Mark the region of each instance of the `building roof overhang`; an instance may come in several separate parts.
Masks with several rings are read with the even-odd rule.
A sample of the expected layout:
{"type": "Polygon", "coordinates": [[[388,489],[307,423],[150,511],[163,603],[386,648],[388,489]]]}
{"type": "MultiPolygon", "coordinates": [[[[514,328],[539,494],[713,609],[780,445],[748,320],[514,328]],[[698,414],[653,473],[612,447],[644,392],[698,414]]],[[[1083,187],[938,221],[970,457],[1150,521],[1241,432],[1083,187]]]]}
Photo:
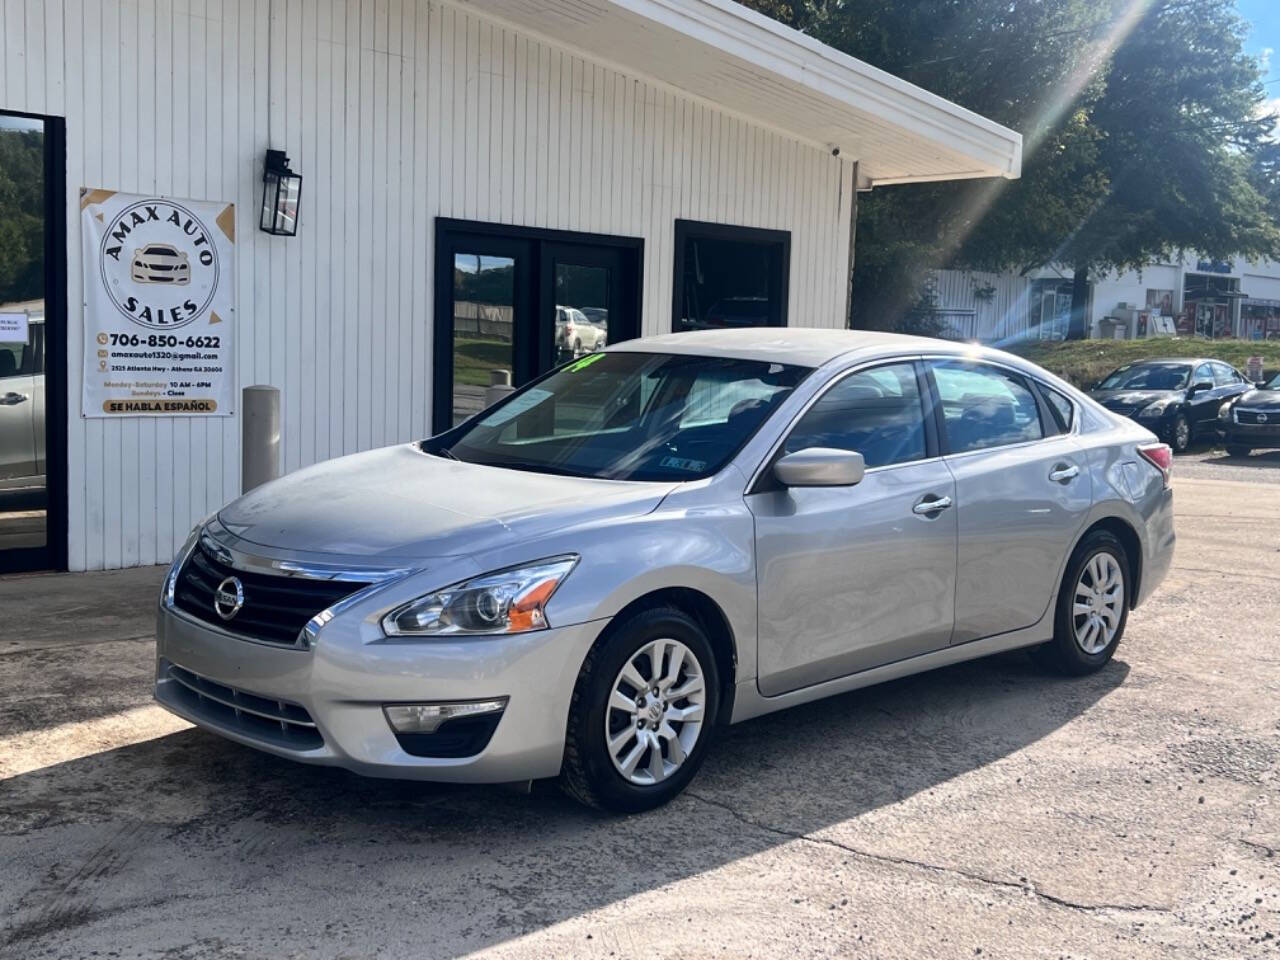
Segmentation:
{"type": "Polygon", "coordinates": [[[729,0],[451,0],[456,4],[638,77],[670,87],[753,122],[832,150],[858,162],[858,187],[989,177],[1017,178],[1021,167],[1021,134],[729,0]]]}

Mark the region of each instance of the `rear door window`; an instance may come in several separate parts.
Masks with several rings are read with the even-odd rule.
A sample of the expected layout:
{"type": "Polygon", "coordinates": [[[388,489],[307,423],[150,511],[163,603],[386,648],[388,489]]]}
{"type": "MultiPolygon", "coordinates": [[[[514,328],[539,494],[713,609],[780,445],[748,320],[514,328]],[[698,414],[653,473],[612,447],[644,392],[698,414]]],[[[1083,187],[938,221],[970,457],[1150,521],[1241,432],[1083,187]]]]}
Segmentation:
{"type": "Polygon", "coordinates": [[[1049,405],[1054,419],[1061,432],[1069,432],[1073,426],[1075,413],[1074,404],[1066,397],[1057,391],[1042,384],[1038,384],[1040,391],[1049,405]]]}
{"type": "Polygon", "coordinates": [[[942,406],[949,451],[955,453],[1039,440],[1045,436],[1034,394],[1023,379],[1013,372],[989,365],[958,360],[939,360],[929,362],[942,406]]]}

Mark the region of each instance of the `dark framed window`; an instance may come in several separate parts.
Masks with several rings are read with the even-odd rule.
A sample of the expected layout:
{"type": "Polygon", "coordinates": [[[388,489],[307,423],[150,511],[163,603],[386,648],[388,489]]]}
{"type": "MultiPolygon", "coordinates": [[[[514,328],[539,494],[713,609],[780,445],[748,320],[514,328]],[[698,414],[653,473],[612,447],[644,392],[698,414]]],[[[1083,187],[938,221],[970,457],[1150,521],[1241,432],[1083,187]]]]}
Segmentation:
{"type": "Polygon", "coordinates": [[[790,232],[677,219],[675,223],[672,330],[676,332],[704,329],[786,325],[790,252],[790,232]]]}

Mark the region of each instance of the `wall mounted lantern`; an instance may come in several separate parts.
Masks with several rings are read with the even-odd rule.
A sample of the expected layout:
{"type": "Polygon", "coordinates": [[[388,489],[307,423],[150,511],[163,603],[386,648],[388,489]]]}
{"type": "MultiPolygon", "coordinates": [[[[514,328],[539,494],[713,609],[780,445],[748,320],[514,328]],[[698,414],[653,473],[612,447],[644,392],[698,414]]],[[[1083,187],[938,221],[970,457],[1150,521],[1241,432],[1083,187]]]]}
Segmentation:
{"type": "Polygon", "coordinates": [[[267,233],[280,236],[296,236],[297,222],[302,176],[290,170],[289,159],[283,151],[269,149],[266,153],[264,172],[264,182],[260,229],[267,233]]]}

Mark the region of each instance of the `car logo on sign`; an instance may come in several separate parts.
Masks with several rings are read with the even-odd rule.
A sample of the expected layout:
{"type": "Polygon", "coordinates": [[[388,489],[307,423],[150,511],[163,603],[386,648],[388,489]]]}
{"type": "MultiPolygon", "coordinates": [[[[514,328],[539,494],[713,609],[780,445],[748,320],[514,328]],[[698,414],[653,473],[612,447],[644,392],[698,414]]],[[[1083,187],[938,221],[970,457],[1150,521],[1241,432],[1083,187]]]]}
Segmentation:
{"type": "Polygon", "coordinates": [[[224,621],[228,621],[235,617],[244,604],[244,596],[243,585],[237,577],[231,576],[224,579],[215,590],[213,598],[213,606],[215,611],[224,621]]]}

